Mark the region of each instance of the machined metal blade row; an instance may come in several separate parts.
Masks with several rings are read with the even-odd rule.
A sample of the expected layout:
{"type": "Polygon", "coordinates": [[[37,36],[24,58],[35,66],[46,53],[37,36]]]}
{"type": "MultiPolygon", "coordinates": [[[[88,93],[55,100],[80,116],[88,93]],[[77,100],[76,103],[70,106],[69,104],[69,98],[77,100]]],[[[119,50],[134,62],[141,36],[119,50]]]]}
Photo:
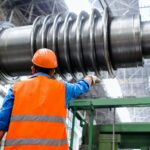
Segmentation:
{"type": "Polygon", "coordinates": [[[113,70],[122,67],[135,66],[142,65],[142,56],[140,32],[140,19],[134,16],[126,19],[129,23],[123,24],[123,19],[110,18],[108,15],[108,11],[106,8],[102,16],[97,9],[93,9],[91,15],[83,11],[77,16],[75,13],[57,14],[56,16],[38,17],[35,21],[33,25],[33,29],[31,38],[32,42],[31,48],[33,52],[37,49],[43,47],[52,49],[56,53],[58,60],[59,65],[57,71],[60,75],[64,78],[69,75],[74,78],[78,78],[78,73],[81,73],[83,77],[90,72],[94,72],[96,75],[100,75],[100,70],[108,71],[109,75],[113,75],[113,70]],[[125,29],[129,29],[126,32],[125,29]]]}

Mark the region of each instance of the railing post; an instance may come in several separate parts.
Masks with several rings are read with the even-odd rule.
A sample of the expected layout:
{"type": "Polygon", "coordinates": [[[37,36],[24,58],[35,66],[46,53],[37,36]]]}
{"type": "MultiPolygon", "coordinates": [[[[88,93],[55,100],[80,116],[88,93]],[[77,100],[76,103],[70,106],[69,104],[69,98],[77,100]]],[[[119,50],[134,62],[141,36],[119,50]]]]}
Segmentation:
{"type": "Polygon", "coordinates": [[[92,150],[93,142],[93,125],[94,117],[95,113],[94,108],[90,110],[90,117],[89,128],[88,141],[88,150],[92,150]]]}
{"type": "Polygon", "coordinates": [[[72,123],[71,135],[70,144],[70,150],[73,150],[73,146],[74,134],[75,122],[76,110],[73,110],[73,114],[72,123]]]}

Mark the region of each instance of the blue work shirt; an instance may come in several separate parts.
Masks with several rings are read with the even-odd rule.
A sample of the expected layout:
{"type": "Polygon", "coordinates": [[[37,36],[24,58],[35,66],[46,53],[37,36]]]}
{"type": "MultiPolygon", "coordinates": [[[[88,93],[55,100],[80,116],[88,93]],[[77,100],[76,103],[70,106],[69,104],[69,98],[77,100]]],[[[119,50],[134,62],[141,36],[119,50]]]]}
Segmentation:
{"type": "MultiPolygon", "coordinates": [[[[8,129],[11,116],[12,108],[13,108],[14,96],[12,88],[10,88],[5,98],[4,99],[4,100],[1,111],[0,112],[0,130],[7,131],[8,129]]],[[[65,82],[66,96],[66,106],[68,109],[69,103],[72,99],[77,97],[78,96],[87,92],[88,92],[89,88],[89,86],[88,82],[84,80],[81,80],[76,83],[72,84],[72,83],[65,82]]],[[[50,77],[49,75],[41,72],[39,72],[35,74],[31,77],[41,76],[45,76],[50,77]]]]}

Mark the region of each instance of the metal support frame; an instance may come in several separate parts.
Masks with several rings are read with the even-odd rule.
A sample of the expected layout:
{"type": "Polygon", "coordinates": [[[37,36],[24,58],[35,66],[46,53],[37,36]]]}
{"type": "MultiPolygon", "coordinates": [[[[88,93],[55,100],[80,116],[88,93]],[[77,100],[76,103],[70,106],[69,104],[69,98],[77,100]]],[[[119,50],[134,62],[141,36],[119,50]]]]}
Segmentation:
{"type": "Polygon", "coordinates": [[[141,150],[149,150],[149,147],[142,147],[141,150]]]}
{"type": "Polygon", "coordinates": [[[106,0],[99,0],[99,2],[100,4],[103,9],[104,10],[107,6],[106,2],[104,1],[106,0]]]}
{"type": "Polygon", "coordinates": [[[112,133],[106,134],[104,134],[100,133],[99,140],[99,146],[97,150],[110,150],[115,149],[113,150],[118,150],[121,138],[122,137],[118,134],[115,135],[115,140],[114,144],[112,143],[113,137],[112,133]]]}
{"type": "Polygon", "coordinates": [[[94,114],[95,114],[94,110],[91,109],[90,112],[90,118],[89,127],[88,132],[89,130],[88,140],[88,145],[89,143],[88,147],[88,150],[92,150],[93,144],[93,128],[94,114]]]}
{"type": "Polygon", "coordinates": [[[115,122],[116,118],[115,120],[116,116],[116,109],[114,107],[113,114],[113,137],[112,144],[113,142],[112,149],[113,150],[115,150],[115,126],[116,120],[115,122]]]}
{"type": "Polygon", "coordinates": [[[76,114],[76,110],[73,110],[73,114],[72,123],[71,135],[70,142],[70,150],[74,149],[73,148],[73,145],[74,135],[75,121],[76,114]]]}
{"type": "MultiPolygon", "coordinates": [[[[134,123],[130,124],[115,124],[115,127],[111,125],[100,125],[99,132],[100,132],[100,136],[106,134],[106,137],[112,135],[113,131],[113,128],[115,128],[115,135],[111,136],[113,138],[109,138],[110,146],[111,147],[113,140],[113,144],[114,150],[117,150],[118,146],[118,144],[123,148],[140,148],[144,149],[149,147],[150,145],[149,138],[150,140],[150,123],[134,123]],[[138,138],[139,139],[140,137],[141,141],[139,142],[138,138]]],[[[73,144],[73,136],[75,121],[76,111],[79,110],[90,110],[90,119],[88,129],[88,150],[93,150],[93,131],[95,131],[95,126],[93,125],[94,115],[94,110],[98,108],[109,108],[124,107],[143,106],[149,106],[150,104],[150,97],[146,97],[142,98],[127,98],[107,99],[94,99],[78,100],[70,102],[70,109],[75,110],[73,114],[73,118],[71,138],[71,145],[70,150],[72,150],[73,144]]],[[[83,117],[78,117],[81,115],[77,115],[79,120],[82,122],[84,120],[83,117]]],[[[107,141],[105,144],[107,148],[107,141]]],[[[98,150],[104,150],[102,149],[98,148],[100,149],[98,150]]],[[[107,150],[109,150],[108,147],[107,150]]]]}
{"type": "MultiPolygon", "coordinates": [[[[120,148],[135,148],[145,150],[145,149],[147,150],[148,147],[150,147],[150,123],[119,123],[118,125],[117,123],[115,127],[116,135],[120,135],[120,140],[116,142],[118,142],[120,148]]],[[[111,134],[113,130],[112,125],[110,124],[106,124],[104,125],[100,125],[99,128],[100,135],[104,135],[106,136],[111,134]]],[[[109,144],[109,141],[108,142],[109,144]]]]}
{"type": "Polygon", "coordinates": [[[125,107],[142,106],[150,106],[150,97],[145,97],[143,98],[125,98],[109,99],[91,99],[81,100],[71,101],[70,103],[70,107],[72,108],[76,108],[78,110],[89,110],[94,107],[94,109],[99,108],[108,108],[121,107],[125,107]]]}

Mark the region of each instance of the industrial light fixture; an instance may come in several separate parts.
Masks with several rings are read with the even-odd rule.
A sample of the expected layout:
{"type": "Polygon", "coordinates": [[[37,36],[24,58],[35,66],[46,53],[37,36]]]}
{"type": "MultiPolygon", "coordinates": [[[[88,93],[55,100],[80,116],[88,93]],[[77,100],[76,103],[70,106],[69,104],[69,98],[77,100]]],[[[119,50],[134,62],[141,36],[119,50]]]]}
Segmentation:
{"type": "Polygon", "coordinates": [[[150,1],[148,0],[139,0],[139,8],[141,16],[141,20],[144,21],[149,21],[150,19],[150,1]]]}
{"type": "Polygon", "coordinates": [[[65,2],[67,5],[69,9],[69,11],[73,12],[77,14],[78,14],[82,11],[90,12],[91,10],[91,6],[88,0],[65,0],[65,2]]]}
{"type": "Polygon", "coordinates": [[[141,7],[145,7],[150,6],[150,1],[148,0],[139,0],[139,6],[141,7]]]}

